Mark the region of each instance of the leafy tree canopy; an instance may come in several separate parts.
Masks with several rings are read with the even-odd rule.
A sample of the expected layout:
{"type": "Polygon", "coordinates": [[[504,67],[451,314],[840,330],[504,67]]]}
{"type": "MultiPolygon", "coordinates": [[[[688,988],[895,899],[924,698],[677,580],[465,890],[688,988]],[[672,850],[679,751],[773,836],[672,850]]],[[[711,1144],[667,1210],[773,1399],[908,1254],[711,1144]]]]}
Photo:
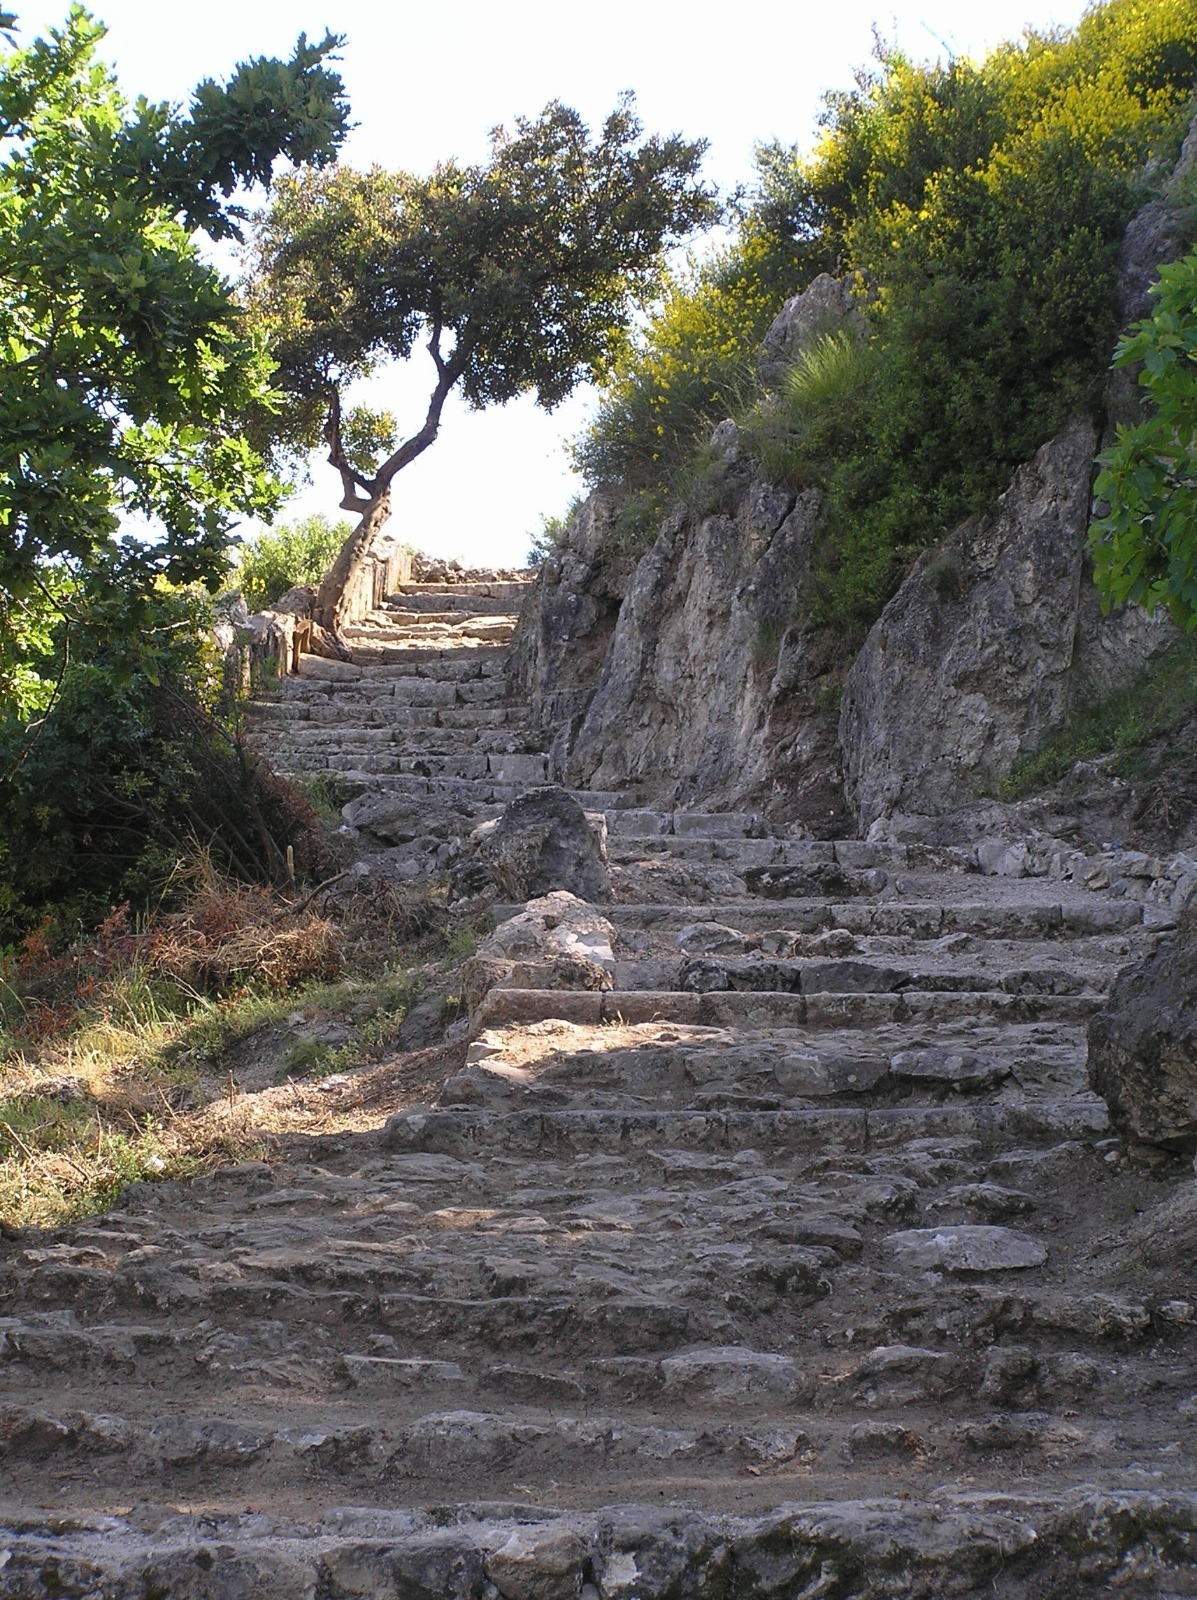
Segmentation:
{"type": "Polygon", "coordinates": [[[1115,364],[1139,369],[1138,380],[1152,404],[1151,414],[1135,426],[1120,428],[1116,444],[1098,459],[1102,468],[1094,488],[1107,509],[1090,530],[1096,581],[1107,605],[1133,601],[1152,613],[1161,603],[1188,632],[1197,628],[1197,252],[1161,269],[1153,315],[1137,324],[1116,348],[1115,364]]]}
{"type": "Polygon", "coordinates": [[[435,440],[446,396],[456,387],[477,408],[530,391],[546,409],[558,404],[582,378],[603,372],[618,348],[632,307],[657,285],[664,250],[716,213],[713,197],[696,176],[705,144],[676,138],[645,137],[626,96],[594,139],[574,110],[554,102],[537,118],[494,130],[489,160],[471,165],[447,162],[427,177],[378,170],[303,172],[281,182],[255,236],[246,295],[279,363],[276,382],[289,398],[281,412],[263,417],[263,432],[281,457],[304,457],[323,442],[341,478],[344,508],[362,513],[363,522],[318,603],[317,617],[331,626],[349,568],[386,514],[388,489],[396,474],[435,440]],[[341,408],[345,386],[372,373],[387,358],[405,359],[423,341],[434,365],[423,425],[403,438],[393,415],[341,408]]]}
{"type": "Polygon", "coordinates": [[[216,582],[223,570],[228,529],[234,518],[273,507],[278,489],[237,422],[249,405],[269,403],[269,363],[237,310],[227,282],[198,255],[190,235],[236,236],[241,213],[231,199],[244,184],[267,181],[278,157],[321,164],[331,158],[347,129],[347,105],[329,58],[339,40],[299,41],[290,61],[259,59],[240,66],[227,84],[201,83],[188,110],[140,100],[130,108],[95,53],[104,28],[76,5],[62,28],[0,57],[0,669],[0,707],[19,710],[38,700],[49,620],[87,605],[90,627],[109,621],[127,633],[148,625],[158,583],[216,582]],[[161,526],[159,538],[117,537],[124,513],[140,514],[161,526]]]}

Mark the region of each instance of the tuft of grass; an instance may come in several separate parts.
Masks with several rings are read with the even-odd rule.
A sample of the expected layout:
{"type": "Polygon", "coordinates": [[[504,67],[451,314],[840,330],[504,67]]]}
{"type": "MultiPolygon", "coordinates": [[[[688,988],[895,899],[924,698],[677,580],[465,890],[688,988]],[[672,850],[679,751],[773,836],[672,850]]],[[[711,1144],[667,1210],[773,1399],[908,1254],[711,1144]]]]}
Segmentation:
{"type": "Polygon", "coordinates": [[[1139,681],[1080,711],[1068,724],[1055,731],[1037,751],[1017,764],[1000,786],[1003,798],[1018,799],[1061,781],[1078,762],[1107,756],[1115,776],[1129,777],[1141,775],[1148,767],[1146,746],[1180,728],[1197,714],[1197,636],[1190,636],[1160,655],[1139,681]]]}
{"type": "Polygon", "coordinates": [[[112,1128],[98,1107],[83,1100],[67,1104],[35,1093],[13,1097],[0,1104],[0,1214],[11,1227],[55,1226],[108,1208],[131,1182],[190,1178],[231,1157],[243,1159],[252,1151],[248,1141],[225,1137],[205,1148],[185,1147],[154,1119],[129,1117],[127,1128],[112,1128]]]}
{"type": "Polygon", "coordinates": [[[740,436],[765,479],[796,491],[813,486],[825,486],[835,458],[851,440],[859,401],[868,381],[871,353],[866,343],[852,331],[841,329],[816,338],[787,371],[780,393],[761,395],[740,420],[740,436]]]}

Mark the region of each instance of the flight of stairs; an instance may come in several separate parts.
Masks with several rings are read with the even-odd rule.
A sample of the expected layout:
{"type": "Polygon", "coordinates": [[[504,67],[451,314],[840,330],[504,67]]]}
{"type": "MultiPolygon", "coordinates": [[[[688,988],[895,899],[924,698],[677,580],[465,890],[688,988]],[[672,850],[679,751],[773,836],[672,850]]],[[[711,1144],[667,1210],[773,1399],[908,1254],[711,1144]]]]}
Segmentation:
{"type": "MultiPolygon", "coordinates": [[[[582,797],[606,814],[615,899],[597,910],[614,928],[605,988],[555,989],[533,959],[483,998],[473,1040],[434,1104],[399,1108],[375,1134],[315,1138],[280,1166],[251,1161],[194,1184],[136,1185],[109,1215],[2,1249],[0,1598],[191,1596],[321,1600],[857,1600],[1197,1595],[1197,1284],[1190,1259],[1139,1223],[1174,1194],[1174,1179],[1129,1161],[1085,1079],[1085,1026],[1119,968],[1150,946],[1167,914],[1133,899],[1050,879],[984,877],[951,851],[790,837],[757,816],[635,806],[623,795],[582,797]]],[[[336,773],[372,803],[450,808],[469,826],[545,775],[501,674],[517,591],[411,589],[353,640],[353,663],[315,663],[281,688],[261,742],[288,771],[336,773]]]]}

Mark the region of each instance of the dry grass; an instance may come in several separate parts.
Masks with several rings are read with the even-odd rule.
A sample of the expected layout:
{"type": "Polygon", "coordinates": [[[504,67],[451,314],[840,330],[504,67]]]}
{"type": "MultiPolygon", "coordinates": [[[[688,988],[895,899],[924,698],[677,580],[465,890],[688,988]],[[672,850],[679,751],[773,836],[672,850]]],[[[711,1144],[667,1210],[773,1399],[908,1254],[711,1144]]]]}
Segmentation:
{"type": "Polygon", "coordinates": [[[335,907],[227,882],[200,862],[182,907],[135,926],[126,908],[118,908],[94,934],[63,953],[52,952],[44,935],[35,933],[0,965],[0,1226],[48,1226],[104,1208],[130,1181],[186,1178],[227,1160],[244,1160],[280,1134],[375,1126],[403,1086],[386,1062],[398,1028],[435,961],[412,971],[399,964],[433,954],[443,963],[466,943],[434,896],[411,897],[369,886],[335,907]],[[346,1037],[333,1046],[319,1040],[332,1021],[346,1037]],[[290,1040],[281,1060],[267,1047],[290,1040]],[[383,1060],[374,1073],[357,1070],[383,1060]]]}

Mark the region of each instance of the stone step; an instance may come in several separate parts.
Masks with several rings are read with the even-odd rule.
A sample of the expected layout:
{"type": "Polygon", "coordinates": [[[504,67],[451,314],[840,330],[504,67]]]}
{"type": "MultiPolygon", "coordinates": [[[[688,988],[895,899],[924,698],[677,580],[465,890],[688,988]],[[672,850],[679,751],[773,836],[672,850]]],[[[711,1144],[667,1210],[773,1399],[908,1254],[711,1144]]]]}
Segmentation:
{"type": "Polygon", "coordinates": [[[362,726],[347,718],[341,725],[299,723],[265,729],[257,742],[260,749],[272,751],[284,758],[291,753],[315,751],[338,757],[354,749],[372,751],[387,750],[399,756],[441,756],[457,754],[472,756],[480,753],[528,753],[527,742],[519,729],[500,724],[458,727],[444,727],[435,723],[422,726],[362,726]]]}
{"type": "MultiPolygon", "coordinates": [[[[919,881],[919,887],[928,889],[925,900],[894,897],[847,900],[819,897],[754,899],[708,904],[617,903],[602,907],[604,915],[620,929],[666,932],[704,924],[718,925],[752,935],[782,930],[807,934],[839,927],[858,935],[911,935],[933,938],[962,933],[988,938],[1045,938],[1126,933],[1144,927],[1144,907],[1137,902],[1074,891],[1071,899],[1060,899],[1059,886],[1004,880],[1001,889],[991,879],[985,900],[974,899],[976,878],[919,881]]],[[[497,923],[519,913],[524,907],[502,902],[493,908],[497,923]]]]}
{"type": "Polygon", "coordinates": [[[351,663],[373,666],[402,663],[414,655],[417,659],[424,651],[454,649],[473,644],[480,648],[506,643],[513,633],[513,624],[497,619],[487,627],[475,624],[452,631],[427,627],[420,629],[388,630],[375,636],[361,635],[349,641],[351,663]]]}
{"type": "Polygon", "coordinates": [[[1197,1492],[1121,1479],[1097,1487],[1072,1483],[1017,1487],[985,1472],[963,1491],[924,1481],[931,1458],[913,1437],[890,1444],[890,1459],[921,1491],[915,1499],[877,1499],[875,1484],[880,1449],[835,1464],[818,1500],[805,1499],[796,1473],[779,1508],[776,1478],[752,1490],[722,1482],[709,1503],[659,1506],[636,1483],[619,1506],[561,1512],[525,1496],[521,1505],[464,1506],[449,1520],[442,1510],[348,1507],[291,1517],[280,1511],[249,1517],[231,1508],[182,1511],[151,1506],[97,1520],[36,1511],[11,1518],[4,1532],[8,1559],[0,1575],[0,1596],[7,1600],[44,1592],[44,1574],[51,1569],[64,1597],[102,1592],[118,1599],[176,1588],[174,1574],[202,1572],[204,1589],[213,1594],[248,1594],[245,1575],[251,1572],[255,1600],[292,1600],[301,1595],[341,1597],[407,1592],[416,1600],[468,1600],[487,1592],[546,1600],[591,1591],[616,1600],[664,1600],[668,1594],[710,1600],[726,1595],[731,1556],[740,1593],[798,1593],[810,1574],[853,1572],[853,1600],[886,1600],[896,1571],[910,1593],[980,1595],[1013,1567],[1023,1593],[1057,1591],[1081,1563],[1098,1575],[1134,1571],[1133,1600],[1178,1594],[1197,1517],[1197,1492]],[[794,1579],[778,1589],[779,1560],[794,1579]]]}
{"type": "Polygon", "coordinates": [[[789,959],[758,955],[666,956],[644,959],[616,959],[611,969],[616,989],[633,991],[656,990],[765,992],[816,995],[831,993],[978,992],[1001,990],[1013,995],[1105,994],[1126,958],[1084,958],[1075,946],[1031,962],[1026,951],[981,946],[957,957],[925,950],[908,954],[871,955],[864,952],[828,960],[814,956],[789,959]]]}
{"type": "Polygon", "coordinates": [[[507,652],[497,647],[479,645],[444,649],[424,649],[398,653],[401,658],[396,662],[367,662],[334,660],[305,655],[300,658],[298,674],[284,679],[279,684],[280,695],[304,693],[303,685],[324,684],[324,693],[343,692],[343,686],[350,684],[364,686],[391,682],[399,678],[427,678],[436,681],[469,681],[481,677],[501,677],[507,652]]]}
{"type": "Polygon", "coordinates": [[[344,628],[346,641],[369,640],[392,641],[398,643],[408,640],[417,641],[427,629],[460,636],[505,636],[518,619],[509,612],[468,612],[461,610],[406,609],[396,605],[380,613],[344,628]]]}
{"type": "Polygon", "coordinates": [[[546,782],[547,762],[545,756],[522,753],[423,753],[405,754],[387,750],[350,749],[343,753],[318,745],[280,752],[277,769],[285,775],[330,771],[338,773],[348,781],[365,781],[388,775],[469,779],[487,782],[505,792],[505,798],[510,799],[532,787],[546,782]]]}
{"type": "Polygon", "coordinates": [[[400,1155],[421,1153],[470,1159],[482,1149],[509,1154],[593,1155],[597,1152],[725,1152],[767,1150],[773,1153],[831,1151],[847,1154],[901,1147],[913,1140],[967,1137],[993,1140],[1094,1139],[1109,1129],[1105,1104],[1091,1095],[1065,1101],[1029,1101],[1019,1104],[964,1104],[948,1106],[822,1107],[770,1111],[584,1110],[471,1111],[459,1108],[436,1111],[399,1112],[388,1121],[383,1137],[384,1147],[400,1155]]]}
{"type": "Polygon", "coordinates": [[[444,708],[494,705],[506,708],[518,703],[512,701],[501,678],[475,675],[467,678],[440,678],[398,673],[393,669],[380,669],[375,675],[354,682],[346,687],[320,680],[313,684],[301,679],[286,679],[280,702],[285,706],[296,704],[312,707],[338,707],[347,717],[360,705],[380,709],[435,706],[444,708]]]}
{"type": "Polygon", "coordinates": [[[265,738],[276,738],[288,728],[320,729],[326,738],[329,729],[370,728],[412,729],[417,728],[516,728],[522,731],[529,725],[525,707],[498,701],[474,705],[447,703],[416,705],[401,703],[393,694],[364,701],[346,702],[322,697],[305,701],[251,702],[247,708],[257,745],[265,738]]]}
{"type": "Polygon", "coordinates": [[[889,1024],[953,1022],[961,1018],[1002,1016],[1011,1021],[1086,1022],[1102,1005],[1100,996],[1014,995],[999,991],[928,992],[911,990],[875,993],[830,992],[806,993],[717,991],[705,993],[637,990],[600,991],[499,988],[489,990],[478,1013],[477,1027],[485,1028],[552,1019],[584,1025],[656,1023],[692,1026],[798,1028],[878,1027],[889,1024]]]}
{"type": "Polygon", "coordinates": [[[470,603],[470,599],[503,598],[508,599],[518,606],[534,581],[530,576],[522,579],[482,580],[445,583],[408,582],[400,584],[394,594],[387,596],[387,600],[431,600],[441,596],[447,601],[470,603]]]}
{"type": "Polygon", "coordinates": [[[797,1102],[882,1102],[1002,1094],[1007,1098],[1087,1095],[1085,1030],[1076,1026],[998,1022],[988,1025],[965,1022],[933,1028],[891,1025],[875,1030],[674,1029],[645,1023],[618,1029],[550,1024],[537,1035],[519,1026],[483,1030],[470,1045],[464,1069],[447,1079],[439,1103],[469,1107],[505,1107],[524,1102],[567,1108],[609,1110],[623,1102],[631,1109],[687,1106],[700,1110],[777,1110],[797,1102]]]}
{"type": "Polygon", "coordinates": [[[460,592],[464,586],[443,586],[435,590],[417,590],[408,586],[389,598],[381,614],[385,617],[408,617],[414,614],[436,613],[440,617],[453,619],[465,616],[509,615],[519,610],[527,585],[490,585],[492,593],[483,593],[479,588],[467,593],[460,592]]]}
{"type": "Polygon", "coordinates": [[[682,840],[782,840],[803,845],[802,860],[814,864],[837,864],[854,869],[877,867],[904,867],[917,863],[937,862],[942,865],[971,869],[972,863],[947,851],[933,851],[926,847],[852,840],[824,841],[790,838],[783,827],[773,825],[757,813],[716,813],[676,809],[629,808],[621,810],[612,826],[613,839],[620,850],[636,849],[643,852],[685,850],[682,840]]]}

